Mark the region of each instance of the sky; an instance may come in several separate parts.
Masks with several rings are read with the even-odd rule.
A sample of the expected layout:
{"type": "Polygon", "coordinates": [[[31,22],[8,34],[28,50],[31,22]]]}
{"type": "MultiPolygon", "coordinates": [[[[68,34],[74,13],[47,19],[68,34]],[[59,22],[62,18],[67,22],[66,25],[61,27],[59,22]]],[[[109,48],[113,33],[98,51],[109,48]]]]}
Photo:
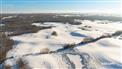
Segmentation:
{"type": "Polygon", "coordinates": [[[121,0],[0,0],[1,5],[0,3],[1,14],[2,13],[121,13],[121,8],[122,10],[121,3],[122,3],[121,0]]]}

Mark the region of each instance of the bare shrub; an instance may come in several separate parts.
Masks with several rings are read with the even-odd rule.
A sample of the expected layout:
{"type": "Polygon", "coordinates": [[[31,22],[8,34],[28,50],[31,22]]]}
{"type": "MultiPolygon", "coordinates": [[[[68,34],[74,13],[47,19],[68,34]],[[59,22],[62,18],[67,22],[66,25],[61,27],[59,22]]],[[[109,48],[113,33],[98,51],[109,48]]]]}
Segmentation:
{"type": "Polygon", "coordinates": [[[53,31],[51,35],[56,36],[58,35],[56,31],[53,31]]]}

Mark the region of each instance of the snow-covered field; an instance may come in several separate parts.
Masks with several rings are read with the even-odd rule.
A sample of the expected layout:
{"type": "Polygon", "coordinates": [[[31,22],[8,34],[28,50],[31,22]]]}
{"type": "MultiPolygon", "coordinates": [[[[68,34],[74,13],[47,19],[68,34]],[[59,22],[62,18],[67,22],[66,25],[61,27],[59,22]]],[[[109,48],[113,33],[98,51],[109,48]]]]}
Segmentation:
{"type": "MultiPolygon", "coordinates": [[[[46,22],[42,24],[40,23],[34,23],[31,25],[42,26],[54,26],[50,29],[41,30],[36,33],[22,34],[24,35],[14,36],[10,38],[16,41],[14,42],[16,43],[13,47],[13,49],[8,52],[7,57],[9,57],[13,56],[15,58],[6,60],[6,65],[14,66],[15,65],[17,60],[21,58],[30,68],[35,69],[75,69],[73,68],[80,69],[85,68],[84,65],[88,65],[87,66],[86,68],[90,67],[100,69],[121,69],[122,65],[121,55],[122,39],[116,38],[118,37],[112,38],[107,38],[97,41],[98,42],[88,44],[83,46],[79,46],[74,49],[81,53],[81,55],[84,55],[84,53],[88,56],[90,56],[89,59],[87,58],[82,59],[80,56],[76,55],[67,54],[67,56],[62,55],[62,53],[44,54],[36,54],[37,53],[45,51],[49,51],[46,49],[49,49],[50,51],[54,51],[58,49],[63,47],[66,44],[78,43],[83,40],[83,38],[87,37],[91,37],[96,38],[102,35],[115,32],[115,31],[122,30],[122,23],[118,22],[113,22],[105,20],[100,21],[100,20],[91,21],[89,20],[78,20],[82,22],[82,24],[80,25],[75,25],[67,24],[50,22],[46,22]],[[88,60],[87,64],[83,64],[82,61],[84,60],[88,60]],[[57,36],[53,35],[51,35],[54,30],[57,34],[57,36]],[[36,55],[30,55],[24,56],[22,55],[26,55],[27,54],[34,54],[36,55]],[[86,27],[86,26],[90,26],[91,27],[86,27]]],[[[68,52],[70,52],[69,50],[68,52]]]]}

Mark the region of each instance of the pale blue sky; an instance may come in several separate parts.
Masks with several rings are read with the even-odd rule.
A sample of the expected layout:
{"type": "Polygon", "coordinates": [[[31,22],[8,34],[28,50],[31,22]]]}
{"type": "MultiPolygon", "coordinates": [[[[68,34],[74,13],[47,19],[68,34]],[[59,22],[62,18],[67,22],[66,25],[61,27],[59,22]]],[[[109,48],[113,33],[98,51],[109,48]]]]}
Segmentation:
{"type": "Polygon", "coordinates": [[[49,13],[54,12],[52,13],[59,12],[65,12],[63,13],[72,12],[89,12],[104,13],[120,13],[121,11],[121,0],[1,0],[1,12],[4,13],[49,13]]]}

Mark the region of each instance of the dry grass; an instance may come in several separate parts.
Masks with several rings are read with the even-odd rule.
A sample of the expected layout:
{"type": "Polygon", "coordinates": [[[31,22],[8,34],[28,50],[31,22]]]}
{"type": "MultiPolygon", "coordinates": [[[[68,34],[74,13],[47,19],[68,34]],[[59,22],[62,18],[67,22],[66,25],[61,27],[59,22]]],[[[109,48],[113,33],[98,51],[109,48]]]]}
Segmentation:
{"type": "Polygon", "coordinates": [[[0,32],[0,61],[6,58],[6,55],[9,50],[12,49],[12,45],[14,44],[14,41],[10,39],[8,38],[10,37],[6,37],[5,34],[0,32]]]}
{"type": "Polygon", "coordinates": [[[44,48],[40,50],[40,53],[47,53],[51,51],[47,48],[44,48]]]}

